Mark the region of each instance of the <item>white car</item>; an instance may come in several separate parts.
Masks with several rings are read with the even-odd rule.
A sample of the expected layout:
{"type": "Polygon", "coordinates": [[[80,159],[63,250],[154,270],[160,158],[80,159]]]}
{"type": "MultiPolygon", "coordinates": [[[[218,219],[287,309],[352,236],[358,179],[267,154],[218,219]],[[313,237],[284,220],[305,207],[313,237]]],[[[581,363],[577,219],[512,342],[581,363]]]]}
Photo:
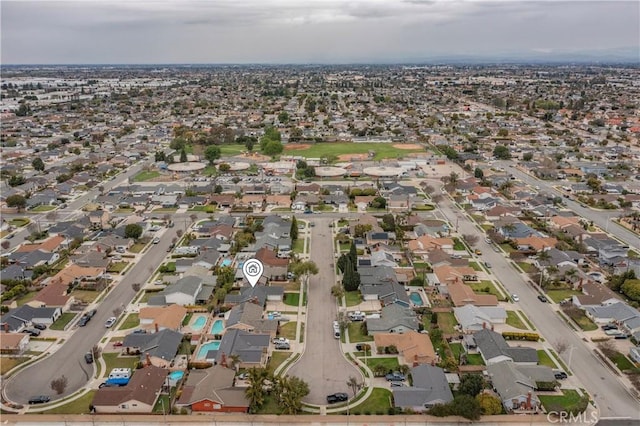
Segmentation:
{"type": "Polygon", "coordinates": [[[105,323],[105,327],[107,328],[111,328],[114,325],[117,320],[117,318],[115,317],[109,317],[105,323]]]}
{"type": "Polygon", "coordinates": [[[160,242],[160,238],[159,237],[155,237],[152,241],[153,244],[158,244],[160,242]]]}
{"type": "Polygon", "coordinates": [[[514,303],[515,302],[519,302],[519,296],[516,294],[512,294],[511,297],[514,303]]]}

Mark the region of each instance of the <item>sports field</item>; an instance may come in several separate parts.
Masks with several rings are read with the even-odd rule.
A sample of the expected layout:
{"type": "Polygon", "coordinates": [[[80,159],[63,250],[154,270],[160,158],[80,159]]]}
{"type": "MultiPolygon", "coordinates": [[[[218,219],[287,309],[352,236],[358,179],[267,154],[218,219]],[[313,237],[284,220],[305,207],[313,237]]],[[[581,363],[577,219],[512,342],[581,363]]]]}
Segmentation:
{"type": "Polygon", "coordinates": [[[357,143],[339,142],[337,143],[295,144],[289,144],[285,145],[284,155],[293,155],[311,158],[319,158],[325,155],[333,155],[337,156],[342,160],[348,160],[347,158],[350,154],[357,155],[367,155],[371,151],[375,152],[374,160],[405,157],[408,153],[417,152],[425,152],[425,149],[418,145],[412,144],[372,143],[357,143]]]}

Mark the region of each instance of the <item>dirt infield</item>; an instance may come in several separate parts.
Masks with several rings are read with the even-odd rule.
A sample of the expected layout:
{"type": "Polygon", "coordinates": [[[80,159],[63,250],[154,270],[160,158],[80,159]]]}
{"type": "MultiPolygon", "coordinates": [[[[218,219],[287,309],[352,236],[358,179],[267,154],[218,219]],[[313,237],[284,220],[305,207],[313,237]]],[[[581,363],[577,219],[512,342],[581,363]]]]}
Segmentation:
{"type": "Polygon", "coordinates": [[[312,146],[309,144],[302,144],[290,143],[292,144],[287,144],[283,147],[285,151],[302,150],[310,148],[312,146]]]}
{"type": "Polygon", "coordinates": [[[368,154],[343,154],[338,156],[339,161],[364,161],[368,159],[369,158],[368,154]]]}
{"type": "Polygon", "coordinates": [[[395,148],[403,150],[414,150],[423,148],[420,145],[416,144],[393,144],[392,146],[395,148]]]}

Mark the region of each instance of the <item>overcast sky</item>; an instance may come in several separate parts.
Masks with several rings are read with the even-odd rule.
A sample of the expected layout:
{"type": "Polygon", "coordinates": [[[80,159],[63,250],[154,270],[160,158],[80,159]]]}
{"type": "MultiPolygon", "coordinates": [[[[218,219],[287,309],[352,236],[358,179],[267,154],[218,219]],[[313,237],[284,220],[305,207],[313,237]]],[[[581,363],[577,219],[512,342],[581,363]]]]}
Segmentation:
{"type": "Polygon", "coordinates": [[[1,60],[3,64],[180,63],[341,63],[422,60],[447,55],[491,55],[511,54],[525,57],[533,54],[638,47],[640,43],[640,1],[557,1],[403,0],[204,0],[97,1],[91,0],[63,2],[58,1],[1,0],[1,60]]]}

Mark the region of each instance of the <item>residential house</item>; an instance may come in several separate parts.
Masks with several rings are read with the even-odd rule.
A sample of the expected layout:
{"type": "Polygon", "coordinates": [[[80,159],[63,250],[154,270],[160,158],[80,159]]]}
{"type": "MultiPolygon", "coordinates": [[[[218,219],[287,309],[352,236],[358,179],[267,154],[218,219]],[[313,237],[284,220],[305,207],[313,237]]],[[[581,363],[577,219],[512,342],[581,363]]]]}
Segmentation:
{"type": "Polygon", "coordinates": [[[411,331],[416,331],[420,328],[416,313],[411,309],[395,303],[384,306],[381,311],[381,317],[368,319],[366,321],[368,334],[373,336],[378,333],[396,333],[400,334],[411,331]]]}
{"type": "Polygon", "coordinates": [[[493,388],[499,396],[506,411],[516,413],[537,411],[541,408],[540,399],[535,395],[536,385],[535,380],[527,376],[520,371],[517,365],[509,361],[502,361],[486,366],[493,388]]]}
{"type": "Polygon", "coordinates": [[[258,304],[258,306],[264,307],[267,300],[270,301],[283,301],[284,290],[283,287],[273,286],[255,285],[257,286],[246,286],[241,288],[239,294],[229,294],[225,297],[224,304],[228,306],[234,306],[249,301],[258,304]]]}
{"type": "Polygon", "coordinates": [[[425,234],[413,240],[408,241],[407,245],[410,251],[416,255],[427,254],[435,250],[441,250],[447,253],[453,253],[454,241],[450,238],[437,238],[427,234],[425,234]]]}
{"type": "Polygon", "coordinates": [[[469,266],[460,266],[440,265],[433,268],[433,272],[437,277],[439,282],[444,284],[459,283],[467,281],[478,281],[478,274],[476,270],[469,266]]]}
{"type": "Polygon", "coordinates": [[[262,262],[264,269],[262,276],[272,280],[283,280],[286,278],[289,261],[288,258],[279,257],[279,253],[266,247],[263,247],[256,252],[254,258],[262,262]]]}
{"type": "Polygon", "coordinates": [[[187,407],[194,413],[219,412],[234,412],[247,413],[250,405],[245,393],[246,388],[242,387],[235,387],[235,370],[226,367],[221,365],[217,365],[206,369],[194,369],[190,371],[183,386],[181,395],[176,403],[176,407],[187,407]]]}
{"type": "Polygon", "coordinates": [[[101,230],[105,228],[109,225],[110,217],[110,213],[106,210],[96,210],[92,211],[88,214],[90,225],[90,230],[101,230]]]}
{"type": "Polygon", "coordinates": [[[445,290],[448,294],[454,306],[458,307],[470,304],[477,306],[498,306],[498,300],[496,296],[491,294],[476,294],[472,289],[472,288],[465,284],[460,282],[454,282],[446,285],[445,290]]]}
{"type": "Polygon", "coordinates": [[[22,354],[28,347],[30,339],[30,335],[26,333],[12,333],[8,332],[0,331],[0,354],[18,355],[22,354]]]}
{"type": "Polygon", "coordinates": [[[572,297],[572,301],[574,305],[580,308],[585,308],[588,306],[605,306],[620,302],[620,299],[617,294],[604,285],[591,281],[587,281],[582,286],[582,294],[574,295],[572,297]]]}
{"type": "Polygon", "coordinates": [[[537,352],[534,348],[517,346],[518,347],[512,347],[507,343],[502,335],[486,328],[473,334],[477,349],[481,355],[486,365],[498,363],[505,360],[520,364],[536,365],[538,362],[538,357],[537,352]]]}
{"type": "Polygon", "coordinates": [[[202,277],[194,276],[185,276],[174,283],[169,285],[157,295],[150,298],[148,302],[149,305],[154,305],[177,304],[185,306],[206,303],[209,299],[213,291],[214,287],[210,285],[205,285],[202,277]]]}
{"type": "Polygon", "coordinates": [[[513,239],[516,245],[517,250],[522,251],[532,251],[537,253],[555,247],[558,242],[556,238],[550,237],[531,236],[529,237],[521,238],[517,238],[513,239]]]}
{"type": "Polygon", "coordinates": [[[177,331],[181,330],[182,322],[187,313],[187,309],[183,306],[176,304],[158,307],[152,306],[144,307],[140,308],[138,316],[141,329],[155,332],[166,329],[177,331]]]}
{"type": "Polygon", "coordinates": [[[263,307],[257,304],[249,302],[245,302],[235,306],[225,315],[226,319],[226,330],[233,329],[243,330],[249,332],[263,334],[268,334],[272,337],[276,336],[278,329],[278,320],[268,319],[263,319],[263,307]]]}
{"type": "Polygon", "coordinates": [[[58,307],[33,307],[27,304],[11,309],[0,318],[0,328],[5,332],[20,332],[36,323],[51,325],[59,318],[62,313],[61,309],[58,307]]]}
{"type": "Polygon", "coordinates": [[[503,324],[506,322],[507,314],[505,309],[500,306],[482,306],[480,307],[470,304],[465,305],[465,306],[453,308],[454,314],[464,333],[480,331],[484,328],[492,328],[498,324],[503,324]]]}
{"type": "Polygon", "coordinates": [[[640,365],[640,346],[634,346],[636,347],[631,347],[629,351],[629,356],[635,363],[639,363],[640,365]]]}
{"type": "Polygon", "coordinates": [[[170,329],[166,329],[153,333],[133,333],[126,335],[123,341],[123,351],[127,353],[140,354],[140,360],[162,368],[168,368],[178,352],[182,339],[182,334],[170,329]]]}
{"type": "Polygon", "coordinates": [[[414,412],[424,412],[435,405],[448,403],[453,401],[453,395],[443,369],[435,366],[422,364],[411,368],[412,386],[408,387],[400,387],[392,388],[393,398],[395,407],[412,410],[414,412]]]}
{"type": "Polygon", "coordinates": [[[269,346],[271,339],[270,334],[257,334],[237,329],[227,329],[223,336],[218,350],[211,350],[205,355],[205,359],[214,361],[220,365],[228,365],[231,356],[237,355],[239,360],[237,368],[265,367],[269,357],[269,346]]]}
{"type": "Polygon", "coordinates": [[[151,365],[135,371],[127,385],[122,387],[104,387],[97,390],[94,396],[90,407],[97,413],[151,413],[165,384],[168,370],[151,365]]]}
{"type": "Polygon", "coordinates": [[[429,364],[438,361],[434,348],[428,335],[413,331],[409,331],[402,334],[392,333],[378,333],[374,334],[374,340],[376,348],[382,348],[391,346],[395,346],[402,359],[402,363],[408,365],[429,364]]]}

